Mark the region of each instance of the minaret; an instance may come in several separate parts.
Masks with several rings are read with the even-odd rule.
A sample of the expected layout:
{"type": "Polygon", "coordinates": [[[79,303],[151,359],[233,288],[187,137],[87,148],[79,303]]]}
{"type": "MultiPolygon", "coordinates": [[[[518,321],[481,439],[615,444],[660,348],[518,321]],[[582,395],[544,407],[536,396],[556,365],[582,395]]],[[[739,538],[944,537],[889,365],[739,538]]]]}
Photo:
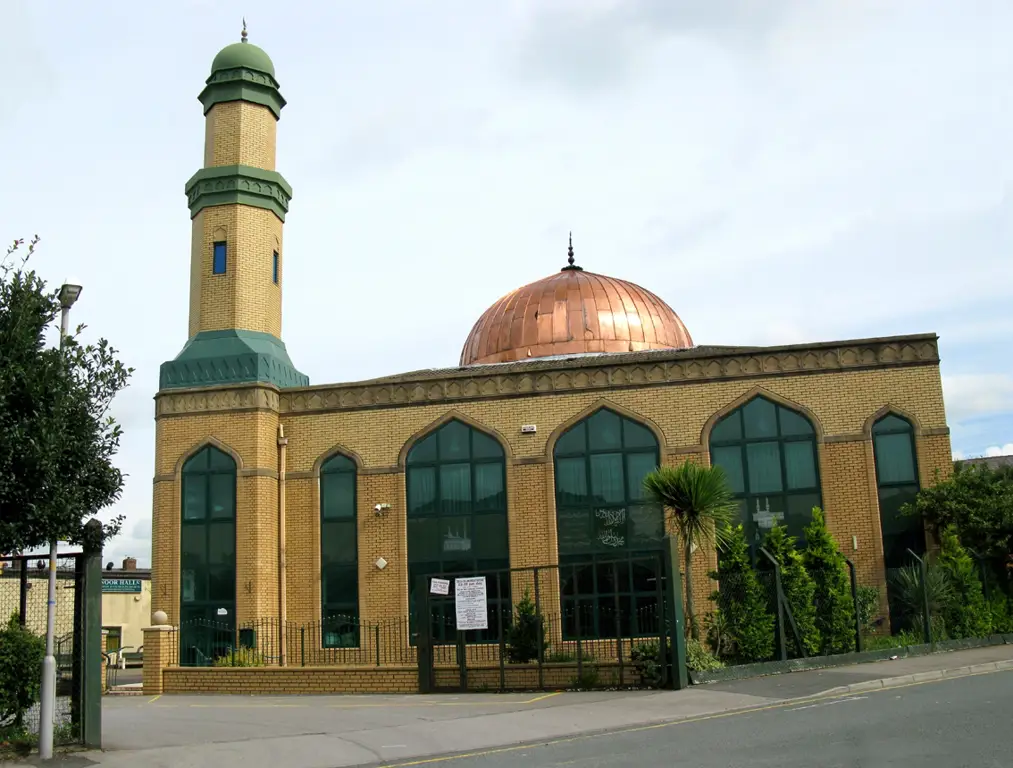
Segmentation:
{"type": "Polygon", "coordinates": [[[306,386],[309,379],[294,368],[281,340],[282,295],[284,258],[283,227],[292,194],[291,188],[275,167],[277,122],[284,104],[271,59],[262,49],[248,42],[245,21],[240,42],[226,46],[214,58],[206,85],[199,97],[205,116],[204,165],[185,185],[192,224],[188,341],[176,359],[161,365],[160,390],[235,383],[267,382],[279,387],[306,386]]]}

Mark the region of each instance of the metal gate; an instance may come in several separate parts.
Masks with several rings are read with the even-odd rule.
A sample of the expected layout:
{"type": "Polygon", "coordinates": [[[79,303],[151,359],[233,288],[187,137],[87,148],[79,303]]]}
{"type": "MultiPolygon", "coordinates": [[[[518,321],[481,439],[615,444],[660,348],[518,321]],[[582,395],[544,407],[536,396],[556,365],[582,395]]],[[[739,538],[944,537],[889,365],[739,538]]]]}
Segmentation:
{"type": "Polygon", "coordinates": [[[417,577],[411,593],[413,636],[417,645],[420,693],[439,692],[583,689],[656,685],[685,686],[685,648],[680,576],[671,552],[674,543],[666,541],[664,550],[632,553],[622,557],[592,557],[545,566],[472,572],[435,573],[417,577]]]}
{"type": "MultiPolygon", "coordinates": [[[[101,669],[103,662],[101,647],[101,552],[91,554],[75,553],[62,554],[57,558],[54,651],[57,667],[54,740],[56,744],[81,744],[97,748],[101,746],[101,669]]],[[[3,633],[16,631],[8,622],[14,622],[19,633],[17,642],[43,648],[47,626],[49,561],[47,555],[24,555],[0,558],[0,608],[3,633]]],[[[9,722],[0,723],[8,729],[11,740],[39,732],[40,706],[37,695],[29,695],[27,700],[35,699],[28,707],[11,715],[9,722]]]]}

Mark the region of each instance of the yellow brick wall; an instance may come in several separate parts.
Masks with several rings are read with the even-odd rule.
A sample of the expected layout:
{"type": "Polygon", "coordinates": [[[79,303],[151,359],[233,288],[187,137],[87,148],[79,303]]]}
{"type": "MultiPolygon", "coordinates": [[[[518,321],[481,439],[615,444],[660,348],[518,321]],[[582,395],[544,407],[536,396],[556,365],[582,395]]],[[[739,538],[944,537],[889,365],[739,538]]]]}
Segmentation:
{"type": "Polygon", "coordinates": [[[272,211],[244,205],[222,205],[204,209],[193,220],[191,268],[191,289],[190,336],[201,331],[239,329],[263,332],[281,337],[281,288],[283,277],[282,223],[272,211]],[[227,243],[227,265],[225,274],[213,274],[213,243],[223,240],[227,243]],[[276,249],[279,254],[279,284],[273,282],[273,253],[276,249]]]}
{"type": "Polygon", "coordinates": [[[206,116],[204,166],[209,167],[232,165],[245,165],[275,171],[277,119],[267,107],[242,101],[234,101],[215,104],[206,116]]]}
{"type": "MultiPolygon", "coordinates": [[[[507,454],[509,529],[512,564],[517,567],[556,563],[556,537],[551,446],[557,434],[604,403],[651,426],[659,435],[664,463],[676,464],[688,459],[709,464],[709,454],[701,448],[710,424],[729,407],[759,392],[809,413],[820,435],[820,471],[828,523],[844,553],[854,560],[862,583],[883,584],[882,552],[871,442],[868,437],[869,420],[888,404],[913,418],[922,434],[917,441],[921,480],[930,484],[938,471],[945,477],[951,466],[938,374],[934,366],[913,367],[616,390],[606,394],[579,392],[460,403],[321,413],[225,412],[167,416],[158,419],[155,497],[153,610],[164,609],[174,622],[178,615],[179,459],[212,436],[240,456],[237,609],[240,620],[277,615],[277,423],[284,423],[288,439],[287,496],[288,619],[297,622],[316,621],[320,615],[319,463],[337,449],[353,457],[359,465],[358,502],[360,609],[364,621],[393,619],[407,614],[407,553],[403,459],[407,445],[453,415],[490,432],[503,442],[507,454]],[[374,504],[391,503],[392,509],[380,518],[373,513],[374,504]],[[537,423],[535,435],[521,435],[520,424],[537,423]],[[374,563],[382,556],[388,563],[382,571],[374,563]]],[[[693,555],[694,601],[699,618],[710,610],[708,572],[716,567],[716,553],[704,546],[693,555]]],[[[552,612],[559,598],[545,578],[540,585],[545,608],[552,612]]],[[[515,595],[532,586],[529,575],[515,578],[515,595]]]]}
{"type": "Polygon", "coordinates": [[[156,471],[153,498],[152,585],[152,612],[164,610],[173,625],[179,621],[180,577],[179,559],[181,471],[185,459],[211,440],[237,457],[237,567],[236,608],[240,620],[278,615],[277,524],[277,414],[265,410],[228,414],[220,413],[156,421],[156,471]]]}
{"type": "Polygon", "coordinates": [[[195,693],[249,695],[272,695],[376,693],[402,694],[418,692],[418,666],[406,666],[401,668],[385,667],[380,669],[367,667],[284,667],[234,668],[188,668],[168,667],[163,673],[165,693],[195,693]]]}

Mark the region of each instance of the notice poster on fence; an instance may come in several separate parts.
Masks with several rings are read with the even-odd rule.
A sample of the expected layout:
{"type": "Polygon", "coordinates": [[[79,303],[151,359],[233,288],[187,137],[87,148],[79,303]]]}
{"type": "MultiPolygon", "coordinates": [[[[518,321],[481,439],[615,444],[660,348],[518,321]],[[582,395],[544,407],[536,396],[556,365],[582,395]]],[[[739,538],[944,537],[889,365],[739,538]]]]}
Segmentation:
{"type": "Polygon", "coordinates": [[[437,578],[431,578],[431,584],[430,593],[434,595],[440,595],[445,596],[449,595],[450,580],[448,580],[437,578]]]}
{"type": "Polygon", "coordinates": [[[456,578],[454,583],[456,614],[456,625],[458,630],[473,630],[488,629],[488,614],[486,577],[456,578]]]}

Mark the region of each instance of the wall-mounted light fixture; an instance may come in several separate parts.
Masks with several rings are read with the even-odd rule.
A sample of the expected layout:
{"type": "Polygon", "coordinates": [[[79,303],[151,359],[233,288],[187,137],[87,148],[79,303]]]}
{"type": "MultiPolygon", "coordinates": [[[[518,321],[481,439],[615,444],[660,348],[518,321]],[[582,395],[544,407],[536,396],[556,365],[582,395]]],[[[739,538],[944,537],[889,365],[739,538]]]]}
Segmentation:
{"type": "Polygon", "coordinates": [[[391,509],[391,505],[388,503],[377,503],[374,507],[374,511],[377,517],[381,517],[388,511],[391,509]]]}

